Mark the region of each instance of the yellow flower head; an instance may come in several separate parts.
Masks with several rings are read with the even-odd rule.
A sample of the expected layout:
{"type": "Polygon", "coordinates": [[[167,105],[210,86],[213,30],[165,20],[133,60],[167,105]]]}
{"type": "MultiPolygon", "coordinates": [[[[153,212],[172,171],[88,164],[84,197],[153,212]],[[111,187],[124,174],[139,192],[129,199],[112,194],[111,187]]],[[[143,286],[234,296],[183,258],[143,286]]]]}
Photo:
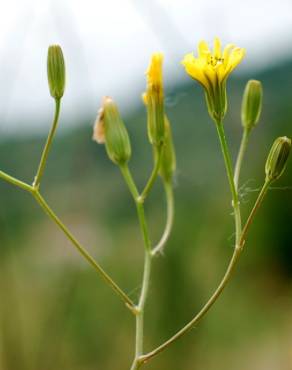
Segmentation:
{"type": "Polygon", "coordinates": [[[147,82],[146,92],[141,96],[147,108],[148,124],[148,134],[151,144],[156,145],[160,145],[164,140],[164,110],[163,77],[162,73],[163,57],[163,53],[154,53],[151,58],[148,68],[146,72],[147,82]]]}
{"type": "Polygon", "coordinates": [[[237,47],[233,44],[227,44],[222,53],[220,39],[216,37],[214,40],[214,45],[212,53],[205,41],[201,41],[198,46],[198,55],[197,59],[192,53],[187,54],[182,61],[182,63],[186,71],[192,78],[196,80],[205,88],[209,111],[212,110],[212,117],[218,119],[222,119],[226,111],[227,106],[226,97],[226,80],[229,75],[241,61],[245,54],[245,50],[241,48],[237,47]]]}

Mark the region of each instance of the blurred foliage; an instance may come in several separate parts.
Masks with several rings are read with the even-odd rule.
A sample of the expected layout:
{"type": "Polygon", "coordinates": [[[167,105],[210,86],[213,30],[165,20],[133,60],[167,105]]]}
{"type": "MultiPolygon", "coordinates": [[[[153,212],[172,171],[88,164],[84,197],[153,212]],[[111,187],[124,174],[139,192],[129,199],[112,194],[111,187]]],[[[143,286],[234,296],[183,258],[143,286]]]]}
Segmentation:
{"type": "MultiPolygon", "coordinates": [[[[128,369],[132,356],[134,328],[134,320],[121,303],[77,254],[55,225],[46,217],[27,193],[0,182],[0,370],[81,369],[128,369]]],[[[146,348],[152,349],[181,327],[205,302],[223,274],[232,251],[233,231],[229,190],[215,130],[208,116],[200,87],[194,83],[183,83],[167,91],[167,112],[171,122],[177,154],[178,168],[176,179],[176,218],[173,232],[164,255],[155,261],[146,317],[146,348]]],[[[292,295],[292,235],[291,231],[292,207],[292,164],[290,160],[286,173],[270,192],[252,227],[238,270],[222,297],[198,327],[144,368],[151,370],[165,369],[244,370],[292,369],[292,295]]],[[[64,132],[55,139],[41,190],[54,210],[105,268],[135,300],[138,295],[142,271],[143,248],[133,203],[116,167],[107,159],[104,148],[91,141],[91,127],[95,111],[76,129],[64,132]]],[[[241,96],[247,79],[254,78],[263,81],[264,94],[263,115],[252,136],[242,173],[242,205],[246,217],[264,178],[264,162],[274,138],[283,135],[292,136],[292,61],[261,72],[255,72],[245,77],[231,79],[228,87],[229,109],[225,124],[228,139],[234,157],[241,137],[240,112],[241,96]]],[[[16,138],[3,139],[0,145],[1,169],[31,183],[45,138],[16,138]]],[[[142,105],[124,117],[133,144],[133,158],[130,164],[141,189],[151,169],[151,149],[147,141],[145,112],[142,105]]],[[[158,240],[164,224],[165,213],[162,187],[158,181],[146,206],[153,241],[158,240]]]]}

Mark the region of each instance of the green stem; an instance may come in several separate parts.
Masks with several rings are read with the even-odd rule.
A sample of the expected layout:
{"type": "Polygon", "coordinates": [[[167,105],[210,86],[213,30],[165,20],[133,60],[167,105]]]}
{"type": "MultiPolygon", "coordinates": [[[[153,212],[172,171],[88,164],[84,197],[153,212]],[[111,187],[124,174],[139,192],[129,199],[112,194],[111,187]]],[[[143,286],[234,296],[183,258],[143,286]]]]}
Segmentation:
{"type": "Polygon", "coordinates": [[[243,160],[246,150],[248,142],[249,136],[249,131],[245,129],[244,129],[243,133],[239,150],[238,154],[234,171],[234,181],[236,189],[238,190],[239,182],[239,178],[243,160]]]}
{"type": "Polygon", "coordinates": [[[211,297],[195,317],[180,330],[168,340],[158,347],[152,351],[147,354],[140,357],[137,362],[140,366],[136,368],[138,369],[142,364],[144,364],[161,352],[165,350],[170,345],[179,339],[191,329],[202,319],[212,306],[217,300],[223,291],[230,279],[237,263],[243,248],[248,230],[254,219],[256,213],[262,203],[262,202],[270,184],[270,182],[265,182],[258,196],[254,206],[243,229],[242,233],[239,240],[239,244],[235,246],[234,251],[228,266],[223,278],[215,291],[211,297]]]}
{"type": "Polygon", "coordinates": [[[145,250],[144,265],[144,271],[143,276],[142,287],[138,307],[138,313],[136,317],[137,318],[136,335],[136,348],[135,353],[136,359],[143,354],[143,342],[144,332],[143,334],[144,328],[144,310],[147,297],[149,289],[150,276],[151,270],[151,255],[148,250],[145,250]]]}
{"type": "Polygon", "coordinates": [[[243,247],[244,245],[246,236],[249,229],[254,219],[255,215],[259,208],[266,194],[271,183],[271,181],[265,181],[264,185],[263,185],[255,203],[244,226],[240,237],[240,246],[243,247]]]}
{"type": "Polygon", "coordinates": [[[53,139],[57,127],[60,111],[60,109],[61,99],[55,99],[55,110],[53,122],[44,148],[42,154],[41,158],[35,178],[33,183],[33,187],[38,188],[39,188],[40,182],[43,175],[49,153],[53,139]]]}
{"type": "Polygon", "coordinates": [[[241,218],[239,201],[236,187],[234,182],[232,164],[228,147],[225,136],[223,124],[221,121],[216,124],[217,131],[219,138],[222,152],[225,164],[226,170],[227,175],[231,191],[232,197],[232,204],[234,209],[235,227],[236,241],[236,245],[238,246],[241,233],[241,218]]]}
{"type": "MultiPolygon", "coordinates": [[[[139,369],[141,365],[139,361],[140,358],[143,354],[144,330],[144,316],[145,306],[148,294],[150,278],[152,257],[151,252],[151,242],[149,236],[148,228],[145,217],[144,204],[145,197],[139,194],[136,186],[130,171],[127,165],[122,165],[124,166],[120,166],[121,171],[126,183],[127,184],[135,202],[141,230],[143,237],[145,247],[144,268],[141,292],[138,305],[136,308],[136,329],[135,350],[135,354],[133,362],[130,370],[135,370],[139,369]]],[[[152,172],[156,172],[156,177],[158,172],[154,171],[152,172]]]]}
{"type": "Polygon", "coordinates": [[[0,171],[0,178],[1,178],[9,183],[18,187],[26,191],[31,192],[33,191],[33,187],[28,184],[25,183],[9,175],[2,171],[0,171]]]}
{"type": "Polygon", "coordinates": [[[152,253],[151,251],[152,256],[154,256],[158,254],[163,252],[164,247],[169,238],[172,229],[174,217],[174,206],[173,187],[171,181],[168,182],[164,181],[164,187],[166,196],[167,208],[167,216],[165,228],[161,238],[157,245],[153,248],[152,253]]]}
{"type": "Polygon", "coordinates": [[[157,148],[153,149],[155,150],[157,154],[155,157],[155,161],[153,169],[148,181],[140,196],[143,201],[145,200],[153,186],[156,179],[158,175],[158,173],[160,166],[162,158],[162,153],[163,147],[161,143],[157,148]]]}
{"type": "Polygon", "coordinates": [[[150,250],[151,246],[151,244],[148,231],[148,227],[146,222],[144,206],[144,202],[145,198],[142,198],[142,197],[139,193],[136,186],[131,173],[127,164],[120,166],[120,170],[131,193],[135,202],[138,216],[141,230],[145,246],[147,250],[150,250]]]}

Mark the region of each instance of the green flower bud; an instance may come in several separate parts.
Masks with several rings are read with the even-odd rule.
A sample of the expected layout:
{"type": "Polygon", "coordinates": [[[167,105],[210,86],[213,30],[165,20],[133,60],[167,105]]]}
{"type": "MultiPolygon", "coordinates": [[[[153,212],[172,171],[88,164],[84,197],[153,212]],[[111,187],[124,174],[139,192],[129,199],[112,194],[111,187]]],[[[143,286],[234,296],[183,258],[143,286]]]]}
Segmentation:
{"type": "Polygon", "coordinates": [[[262,101],[263,91],[261,82],[256,80],[249,80],[246,85],[245,90],[243,95],[242,104],[241,114],[242,124],[245,129],[249,131],[256,125],[259,119],[261,113],[262,105],[262,101]]]}
{"type": "Polygon", "coordinates": [[[165,116],[164,122],[165,126],[165,138],[164,145],[162,149],[162,155],[160,167],[159,172],[160,176],[167,182],[171,181],[173,175],[176,169],[176,157],[173,143],[171,129],[169,121],[166,115],[165,116]]]}
{"type": "Polygon", "coordinates": [[[291,147],[291,139],[284,137],[278,137],[274,142],[268,156],[265,167],[266,181],[274,181],[280,178],[284,171],[286,166],[287,160],[288,159],[291,147]]]}
{"type": "Polygon", "coordinates": [[[109,157],[114,163],[118,165],[122,165],[126,163],[130,158],[131,154],[131,147],[129,138],[128,133],[124,124],[120,116],[117,106],[114,102],[110,97],[105,97],[103,100],[101,109],[100,110],[96,121],[94,127],[93,139],[99,143],[105,143],[107,153],[109,157]]]}
{"type": "Polygon", "coordinates": [[[48,50],[47,63],[47,68],[48,82],[51,96],[56,99],[61,99],[64,93],[65,85],[65,64],[63,55],[61,47],[58,45],[51,45],[48,50]]]}

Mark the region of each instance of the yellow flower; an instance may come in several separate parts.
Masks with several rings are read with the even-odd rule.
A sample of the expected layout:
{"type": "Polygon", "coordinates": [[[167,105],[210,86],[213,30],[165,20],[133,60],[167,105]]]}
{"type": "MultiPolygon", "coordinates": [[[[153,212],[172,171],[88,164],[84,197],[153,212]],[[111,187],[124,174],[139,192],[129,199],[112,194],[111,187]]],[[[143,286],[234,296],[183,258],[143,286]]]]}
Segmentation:
{"type": "Polygon", "coordinates": [[[213,51],[211,52],[206,42],[205,41],[201,41],[198,46],[198,58],[194,57],[193,53],[187,54],[182,61],[182,63],[186,71],[192,78],[196,80],[204,87],[206,95],[209,112],[215,121],[220,121],[224,117],[227,108],[226,89],[226,80],[229,75],[241,61],[245,54],[245,50],[241,48],[237,47],[233,44],[229,44],[225,47],[223,53],[221,49],[221,43],[219,38],[215,38],[213,51]]]}
{"type": "Polygon", "coordinates": [[[163,79],[162,75],[163,53],[154,53],[151,58],[150,63],[146,72],[147,80],[147,85],[146,92],[142,96],[144,102],[147,108],[148,134],[151,144],[160,146],[164,140],[164,108],[163,79]]]}

